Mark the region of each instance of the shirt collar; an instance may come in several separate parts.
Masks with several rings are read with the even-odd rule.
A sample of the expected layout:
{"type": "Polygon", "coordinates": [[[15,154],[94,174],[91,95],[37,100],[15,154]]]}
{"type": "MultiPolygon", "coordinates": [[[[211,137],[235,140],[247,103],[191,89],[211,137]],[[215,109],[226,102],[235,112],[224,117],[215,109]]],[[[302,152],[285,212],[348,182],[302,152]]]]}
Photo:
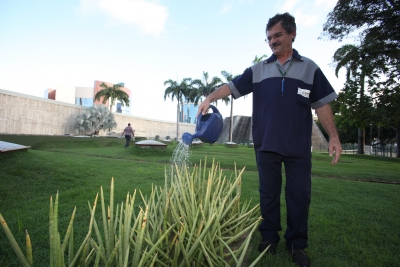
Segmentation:
{"type": "MultiPolygon", "coordinates": [[[[299,54],[297,50],[293,49],[293,52],[292,57],[293,57],[298,60],[303,61],[303,57],[299,54]]],[[[265,60],[264,63],[268,63],[273,62],[277,60],[277,58],[273,53],[272,56],[265,60]]]]}

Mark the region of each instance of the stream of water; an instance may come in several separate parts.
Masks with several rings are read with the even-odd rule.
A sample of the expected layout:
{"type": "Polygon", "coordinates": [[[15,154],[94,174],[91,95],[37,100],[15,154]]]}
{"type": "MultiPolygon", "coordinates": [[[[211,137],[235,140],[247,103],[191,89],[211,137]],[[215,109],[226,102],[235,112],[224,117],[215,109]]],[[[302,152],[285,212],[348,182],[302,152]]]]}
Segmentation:
{"type": "Polygon", "coordinates": [[[180,167],[185,164],[185,166],[189,167],[189,160],[191,153],[191,146],[186,144],[181,141],[180,141],[175,149],[171,158],[170,163],[172,165],[176,165],[179,167],[180,167]]]}

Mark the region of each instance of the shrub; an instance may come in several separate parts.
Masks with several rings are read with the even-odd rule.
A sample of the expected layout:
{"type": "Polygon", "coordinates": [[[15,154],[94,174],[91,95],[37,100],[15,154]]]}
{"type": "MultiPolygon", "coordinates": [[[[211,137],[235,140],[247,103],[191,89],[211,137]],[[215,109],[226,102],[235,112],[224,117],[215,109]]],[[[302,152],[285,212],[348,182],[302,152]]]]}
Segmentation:
{"type": "MultiPolygon", "coordinates": [[[[213,163],[210,169],[200,164],[191,171],[185,165],[180,168],[173,166],[165,172],[165,187],[153,187],[150,196],[146,197],[139,193],[144,206],[135,207],[136,191],[132,194],[127,194],[125,203],[114,205],[114,179],[111,180],[110,199],[106,208],[103,188],[100,189],[101,216],[95,216],[98,198],[98,193],[92,205],[88,203],[91,216],[86,237],[76,251],[73,245],[73,227],[75,208],[72,214],[69,225],[63,239],[58,231],[58,192],[54,202],[50,197],[50,214],[49,218],[50,240],[50,266],[155,266],[242,266],[251,237],[260,222],[258,206],[250,208],[250,202],[241,203],[241,176],[244,170],[235,172],[235,179],[225,178],[217,163],[213,163]]],[[[27,252],[25,257],[14,238],[0,213],[0,218],[4,230],[23,267],[32,265],[31,248],[27,234],[27,252]]],[[[264,251],[250,266],[254,266],[263,255],[264,251]]]]}
{"type": "Polygon", "coordinates": [[[87,131],[91,131],[91,134],[98,134],[102,128],[104,132],[107,129],[112,129],[118,127],[113,114],[103,105],[93,105],[92,107],[86,108],[82,115],[76,115],[74,127],[77,134],[84,133],[87,131]]]}

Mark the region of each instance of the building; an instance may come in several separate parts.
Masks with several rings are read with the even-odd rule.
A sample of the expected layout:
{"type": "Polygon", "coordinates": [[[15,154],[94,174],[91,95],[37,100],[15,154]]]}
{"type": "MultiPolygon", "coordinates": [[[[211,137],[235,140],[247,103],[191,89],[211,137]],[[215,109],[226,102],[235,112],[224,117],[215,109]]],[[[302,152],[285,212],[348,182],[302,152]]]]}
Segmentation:
{"type": "Polygon", "coordinates": [[[197,116],[198,107],[193,104],[195,103],[186,102],[185,101],[181,107],[180,113],[179,122],[189,123],[192,124],[196,124],[197,120],[196,114],[197,116]]]}
{"type": "Polygon", "coordinates": [[[78,105],[82,106],[89,107],[93,106],[94,100],[94,88],[92,87],[75,87],[75,104],[78,105]]]}
{"type": "MultiPolygon", "coordinates": [[[[90,107],[96,104],[102,104],[103,99],[100,99],[100,101],[94,101],[95,94],[103,89],[100,85],[103,83],[103,81],[96,80],[93,87],[74,87],[62,85],[58,85],[56,89],[46,89],[44,93],[44,98],[72,104],[81,105],[81,106],[90,107]]],[[[115,105],[111,107],[111,111],[124,114],[131,114],[131,110],[130,107],[122,106],[122,103],[119,101],[117,99],[115,105]]],[[[125,87],[120,87],[121,90],[128,94],[131,103],[131,90],[125,87]]],[[[108,82],[104,82],[108,86],[113,86],[114,84],[108,82]]],[[[105,105],[108,107],[108,99],[105,105]]]]}
{"type": "Polygon", "coordinates": [[[62,84],[58,85],[56,89],[46,89],[44,93],[44,98],[63,102],[67,103],[74,104],[75,100],[75,89],[73,86],[61,85],[62,84]]]}

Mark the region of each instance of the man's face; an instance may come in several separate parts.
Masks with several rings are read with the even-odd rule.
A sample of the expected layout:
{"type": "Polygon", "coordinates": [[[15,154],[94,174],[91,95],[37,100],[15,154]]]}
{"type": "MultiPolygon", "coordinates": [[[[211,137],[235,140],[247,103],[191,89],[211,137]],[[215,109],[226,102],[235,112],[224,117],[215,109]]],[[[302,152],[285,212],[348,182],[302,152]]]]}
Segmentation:
{"type": "Polygon", "coordinates": [[[281,23],[276,23],[272,28],[267,31],[267,38],[269,41],[268,43],[274,55],[277,56],[283,55],[291,51],[292,47],[292,40],[295,38],[296,34],[296,30],[289,34],[286,31],[282,26],[281,23]]]}

